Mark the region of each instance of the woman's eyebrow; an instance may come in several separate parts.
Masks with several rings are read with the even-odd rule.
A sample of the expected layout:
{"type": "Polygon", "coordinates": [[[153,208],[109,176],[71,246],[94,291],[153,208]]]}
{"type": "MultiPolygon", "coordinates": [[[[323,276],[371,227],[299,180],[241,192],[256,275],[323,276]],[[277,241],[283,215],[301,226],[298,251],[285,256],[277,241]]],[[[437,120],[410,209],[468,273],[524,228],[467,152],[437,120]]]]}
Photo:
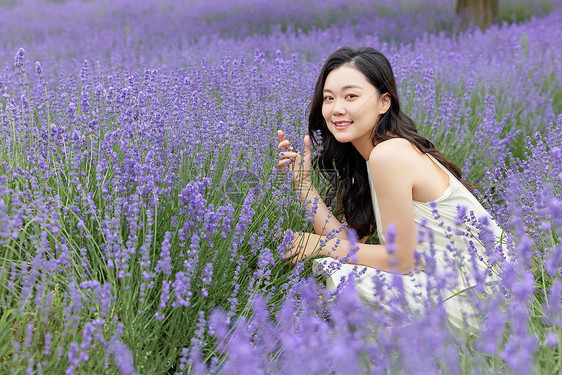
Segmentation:
{"type": "MultiPolygon", "coordinates": [[[[363,87],[359,85],[353,84],[348,84],[350,85],[343,86],[341,89],[342,91],[348,89],[363,89],[363,87]]],[[[324,88],[323,92],[332,92],[332,90],[328,88],[324,88]]]]}

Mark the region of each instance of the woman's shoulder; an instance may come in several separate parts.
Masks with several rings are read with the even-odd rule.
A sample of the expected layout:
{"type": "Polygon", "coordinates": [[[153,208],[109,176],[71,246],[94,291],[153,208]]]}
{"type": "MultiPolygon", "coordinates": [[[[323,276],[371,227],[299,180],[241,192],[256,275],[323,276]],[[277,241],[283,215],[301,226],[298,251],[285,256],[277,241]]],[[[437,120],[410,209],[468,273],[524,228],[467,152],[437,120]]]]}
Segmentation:
{"type": "Polygon", "coordinates": [[[391,162],[392,164],[397,163],[411,162],[413,158],[420,157],[422,154],[411,142],[404,138],[396,137],[377,144],[371,152],[369,158],[369,163],[374,163],[374,164],[391,162]]]}
{"type": "Polygon", "coordinates": [[[419,151],[407,140],[402,138],[393,138],[377,144],[370,154],[368,164],[371,177],[374,183],[395,184],[405,185],[406,184],[413,184],[417,174],[416,170],[419,169],[420,161],[419,151]]]}

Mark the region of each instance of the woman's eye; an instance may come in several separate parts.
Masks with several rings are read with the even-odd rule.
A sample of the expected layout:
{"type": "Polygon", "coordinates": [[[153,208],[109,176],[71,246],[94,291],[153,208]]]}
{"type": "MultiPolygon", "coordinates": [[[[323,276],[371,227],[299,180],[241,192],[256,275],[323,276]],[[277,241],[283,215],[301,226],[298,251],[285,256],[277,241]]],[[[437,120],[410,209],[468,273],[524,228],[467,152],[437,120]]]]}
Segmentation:
{"type": "Polygon", "coordinates": [[[330,96],[324,96],[324,101],[328,101],[334,99],[330,96]]]}
{"type": "Polygon", "coordinates": [[[354,94],[353,94],[348,94],[347,93],[346,98],[354,98],[358,96],[354,94]]]}

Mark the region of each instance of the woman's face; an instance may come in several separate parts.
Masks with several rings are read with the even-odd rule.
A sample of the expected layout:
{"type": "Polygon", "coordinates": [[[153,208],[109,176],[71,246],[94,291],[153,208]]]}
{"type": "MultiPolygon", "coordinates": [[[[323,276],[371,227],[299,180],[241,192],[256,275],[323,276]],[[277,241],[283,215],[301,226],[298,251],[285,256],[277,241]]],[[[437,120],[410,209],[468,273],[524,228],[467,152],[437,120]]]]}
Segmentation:
{"type": "Polygon", "coordinates": [[[363,149],[368,146],[372,147],[371,134],[378,121],[380,115],[386,112],[390,104],[390,100],[387,95],[380,96],[377,89],[370,83],[362,72],[349,65],[344,65],[331,71],[326,78],[323,94],[322,114],[329,130],[333,134],[337,141],[343,143],[352,142],[357,149],[363,149]]]}

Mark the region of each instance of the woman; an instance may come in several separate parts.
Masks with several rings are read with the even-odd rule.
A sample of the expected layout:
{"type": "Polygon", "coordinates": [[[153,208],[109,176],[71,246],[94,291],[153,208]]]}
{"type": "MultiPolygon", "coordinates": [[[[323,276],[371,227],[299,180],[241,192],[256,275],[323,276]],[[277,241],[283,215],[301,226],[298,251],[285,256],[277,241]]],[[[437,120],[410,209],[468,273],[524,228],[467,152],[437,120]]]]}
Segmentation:
{"type": "Polygon", "coordinates": [[[345,263],[328,271],[327,288],[336,289],[342,277],[356,271],[355,285],[361,297],[373,301],[380,300],[373,279],[374,274],[389,283],[391,273],[402,275],[401,283],[410,307],[422,309],[427,303],[427,271],[445,281],[439,286],[448,316],[456,325],[461,325],[464,313],[471,311],[463,300],[462,291],[484,283],[495,279],[486,265],[483,248],[475,239],[482,223],[490,222],[489,233],[500,236],[501,230],[471,192],[471,187],[462,181],[460,170],[437,150],[430,141],[418,134],[412,120],[401,111],[395,80],[390,64],[383,54],[371,48],[356,49],[344,47],[332,54],[323,66],[316,84],[310,111],[308,135],[304,140],[305,146],[304,157],[294,150],[282,131],[278,131],[280,156],[278,167],[284,174],[291,168],[293,183],[310,214],[314,216],[314,233],[295,235],[292,250],[285,255],[296,261],[313,255],[327,256],[322,261],[315,260],[315,265],[329,268],[334,259],[344,259],[345,263]],[[322,150],[313,163],[321,172],[336,168],[338,176],[331,179],[331,190],[328,197],[333,195],[337,183],[336,214],[343,214],[345,226],[332,214],[311,181],[310,171],[313,164],[310,151],[311,141],[318,144],[317,134],[322,138],[322,150]],[[365,239],[376,230],[381,244],[366,244],[365,239]],[[351,227],[360,239],[356,245],[346,241],[351,227]],[[367,266],[360,273],[355,265],[367,266]],[[473,214],[470,222],[464,212],[473,214]],[[348,253],[354,246],[354,254],[348,253]]]}

